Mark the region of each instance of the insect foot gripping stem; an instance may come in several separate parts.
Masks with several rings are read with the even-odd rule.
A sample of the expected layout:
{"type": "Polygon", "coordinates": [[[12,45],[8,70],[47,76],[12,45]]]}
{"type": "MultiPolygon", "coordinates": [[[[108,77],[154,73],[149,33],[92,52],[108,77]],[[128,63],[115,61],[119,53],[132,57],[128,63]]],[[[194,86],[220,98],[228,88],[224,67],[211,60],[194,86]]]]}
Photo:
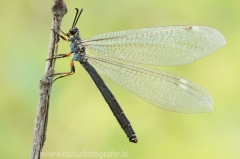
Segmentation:
{"type": "Polygon", "coordinates": [[[66,77],[74,74],[75,72],[74,61],[72,60],[70,64],[71,65],[71,69],[70,72],[62,72],[50,75],[49,74],[49,78],[51,76],[59,76],[53,80],[54,83],[57,79],[66,77]]]}
{"type": "Polygon", "coordinates": [[[55,55],[52,57],[45,60],[47,61],[48,60],[62,58],[67,57],[71,55],[70,53],[66,54],[61,54],[55,55]]]}

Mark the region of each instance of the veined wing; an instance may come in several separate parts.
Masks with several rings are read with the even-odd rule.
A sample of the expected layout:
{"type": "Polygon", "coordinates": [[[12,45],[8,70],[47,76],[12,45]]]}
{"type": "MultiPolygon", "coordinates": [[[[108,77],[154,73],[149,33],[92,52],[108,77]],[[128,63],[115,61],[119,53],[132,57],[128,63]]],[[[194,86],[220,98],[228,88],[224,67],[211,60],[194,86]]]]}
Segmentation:
{"type": "Polygon", "coordinates": [[[220,47],[225,45],[226,41],[221,33],[213,28],[205,26],[167,26],[169,27],[164,27],[146,28],[113,32],[102,34],[97,35],[90,38],[82,41],[82,43],[93,55],[107,59],[107,60],[116,59],[142,64],[167,66],[172,65],[180,65],[192,62],[211,53],[220,47]]]}
{"type": "Polygon", "coordinates": [[[135,94],[153,105],[163,109],[177,112],[188,113],[192,113],[209,112],[213,111],[213,100],[210,94],[206,90],[195,84],[180,77],[158,70],[138,65],[134,65],[127,62],[117,60],[111,61],[101,58],[90,56],[88,58],[89,63],[100,73],[111,79],[111,80],[135,94]]]}

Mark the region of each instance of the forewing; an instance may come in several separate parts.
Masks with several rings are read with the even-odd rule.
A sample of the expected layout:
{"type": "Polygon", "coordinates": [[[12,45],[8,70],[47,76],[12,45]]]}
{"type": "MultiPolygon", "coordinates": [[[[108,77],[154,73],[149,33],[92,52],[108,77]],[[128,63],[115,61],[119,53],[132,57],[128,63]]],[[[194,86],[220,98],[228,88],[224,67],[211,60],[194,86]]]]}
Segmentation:
{"type": "Polygon", "coordinates": [[[199,86],[195,84],[180,77],[158,70],[153,69],[138,65],[133,65],[129,63],[121,61],[109,61],[105,59],[97,58],[89,56],[88,60],[98,72],[104,75],[109,78],[116,83],[130,91],[153,105],[163,109],[178,112],[186,113],[190,113],[209,112],[213,111],[213,101],[211,96],[206,90],[199,86]]]}
{"type": "Polygon", "coordinates": [[[96,56],[104,58],[108,60],[117,59],[141,64],[156,65],[161,65],[165,66],[172,65],[180,65],[192,62],[211,53],[226,43],[224,38],[221,33],[213,28],[205,26],[171,26],[167,27],[146,28],[113,32],[102,34],[97,35],[90,38],[82,41],[83,45],[90,50],[90,53],[96,56]]]}

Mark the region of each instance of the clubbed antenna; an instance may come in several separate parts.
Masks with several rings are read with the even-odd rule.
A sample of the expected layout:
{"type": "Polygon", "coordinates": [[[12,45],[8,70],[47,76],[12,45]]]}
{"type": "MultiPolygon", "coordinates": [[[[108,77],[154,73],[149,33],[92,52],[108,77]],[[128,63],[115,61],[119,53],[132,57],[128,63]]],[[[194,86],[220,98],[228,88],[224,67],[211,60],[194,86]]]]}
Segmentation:
{"type": "Polygon", "coordinates": [[[81,9],[79,15],[78,12],[79,12],[78,8],[74,8],[76,9],[76,13],[73,23],[72,27],[73,29],[76,25],[81,14],[83,10],[84,9],[81,9]]]}

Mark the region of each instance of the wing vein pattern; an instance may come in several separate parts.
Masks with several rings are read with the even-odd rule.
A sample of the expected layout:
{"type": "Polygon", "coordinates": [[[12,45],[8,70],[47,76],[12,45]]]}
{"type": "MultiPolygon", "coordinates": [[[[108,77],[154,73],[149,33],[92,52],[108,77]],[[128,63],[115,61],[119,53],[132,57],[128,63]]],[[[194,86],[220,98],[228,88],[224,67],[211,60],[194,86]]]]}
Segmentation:
{"type": "Polygon", "coordinates": [[[199,86],[193,83],[175,75],[158,70],[139,65],[132,64],[121,60],[108,60],[104,58],[95,57],[88,54],[88,60],[91,64],[100,74],[104,75],[113,81],[151,104],[163,109],[177,112],[188,113],[192,113],[209,112],[213,111],[213,101],[211,96],[206,90],[199,86]]]}
{"type": "Polygon", "coordinates": [[[89,48],[90,53],[96,57],[101,57],[110,60],[117,59],[140,64],[169,66],[176,65],[180,65],[192,62],[209,54],[225,44],[226,42],[224,38],[220,32],[213,28],[205,26],[170,26],[166,27],[147,28],[128,30],[107,33],[96,35],[88,39],[82,41],[82,43],[88,50],[89,48]]]}

